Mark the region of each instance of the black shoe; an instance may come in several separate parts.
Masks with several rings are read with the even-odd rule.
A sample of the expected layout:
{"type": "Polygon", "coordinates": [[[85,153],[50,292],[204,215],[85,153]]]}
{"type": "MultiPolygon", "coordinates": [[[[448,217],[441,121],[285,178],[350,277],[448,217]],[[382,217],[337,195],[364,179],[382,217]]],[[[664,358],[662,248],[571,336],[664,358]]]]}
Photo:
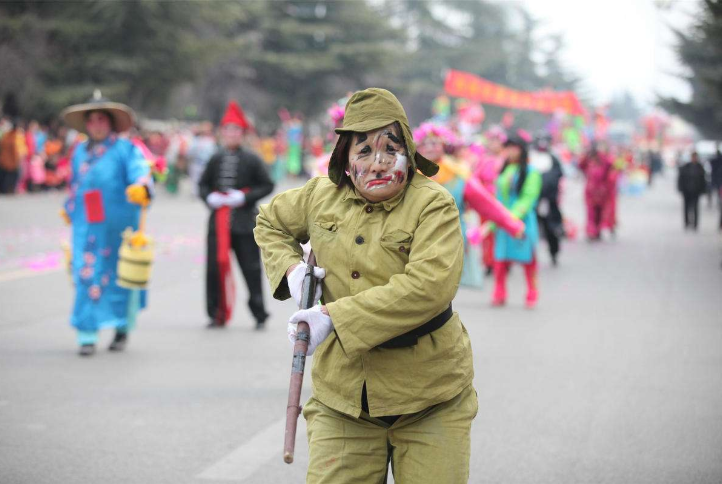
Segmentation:
{"type": "Polygon", "coordinates": [[[124,350],[126,346],[128,337],[127,333],[121,332],[116,331],[115,336],[108,349],[110,351],[114,351],[119,352],[124,350]]]}
{"type": "Polygon", "coordinates": [[[264,330],[265,328],[265,322],[268,318],[270,315],[266,313],[265,315],[260,318],[259,317],[256,321],[256,330],[264,330]]]}
{"type": "Polygon", "coordinates": [[[555,254],[550,256],[552,257],[551,258],[553,267],[557,267],[558,266],[558,262],[557,255],[555,254]]]}
{"type": "Polygon", "coordinates": [[[216,329],[225,327],[225,324],[217,320],[213,319],[207,324],[206,328],[209,329],[216,329]]]}
{"type": "Polygon", "coordinates": [[[83,357],[87,357],[91,356],[95,354],[96,349],[94,344],[83,344],[80,348],[78,354],[83,357]]]}

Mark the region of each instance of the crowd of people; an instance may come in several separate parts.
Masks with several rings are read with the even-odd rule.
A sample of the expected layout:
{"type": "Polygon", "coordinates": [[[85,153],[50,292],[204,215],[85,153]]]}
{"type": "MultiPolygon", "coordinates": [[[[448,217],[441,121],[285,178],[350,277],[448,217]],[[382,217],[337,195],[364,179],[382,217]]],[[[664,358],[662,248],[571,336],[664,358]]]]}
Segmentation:
{"type": "MultiPolygon", "coordinates": [[[[17,117],[1,116],[0,121],[0,194],[6,195],[28,193],[68,188],[71,177],[70,161],[77,146],[88,140],[87,134],[58,121],[45,125],[35,121],[27,122],[17,117]]],[[[206,165],[220,147],[221,128],[209,122],[187,123],[163,122],[152,122],[143,128],[134,126],[124,133],[119,133],[120,137],[128,139],[139,148],[152,169],[154,180],[170,193],[178,192],[181,178],[189,177],[193,194],[198,195],[198,183],[206,165]]],[[[277,181],[290,176],[308,177],[312,170],[302,160],[322,155],[324,148],[324,142],[321,136],[303,138],[301,119],[290,117],[270,136],[260,136],[255,130],[245,131],[243,144],[258,154],[265,163],[272,178],[277,181]]]]}
{"type": "MultiPolygon", "coordinates": [[[[249,307],[259,329],[267,318],[261,288],[261,265],[252,232],[255,225],[256,202],[273,191],[274,184],[288,177],[304,179],[328,175],[346,115],[347,96],[329,108],[323,124],[328,132],[306,136],[301,116],[282,111],[277,132],[260,134],[237,103],[231,102],[218,127],[208,122],[191,124],[148,122],[140,130],[129,107],[106,100],[98,93],[75,114],[63,112],[63,118],[46,127],[34,121],[28,123],[7,116],[0,119],[0,193],[7,194],[66,189],[70,195],[63,214],[74,226],[73,237],[87,237],[97,220],[81,230],[81,223],[93,215],[104,220],[113,209],[103,190],[118,191],[121,187],[100,187],[101,194],[94,198],[80,188],[89,167],[121,148],[137,179],[124,178],[127,186],[139,184],[147,188],[148,197],[161,188],[174,195],[183,186],[190,186],[193,196],[200,196],[210,209],[206,287],[209,327],[223,327],[231,318],[234,297],[228,252],[234,250],[249,288],[249,307]],[[110,123],[98,140],[90,124],[99,121],[87,113],[103,113],[110,123]],[[78,205],[83,205],[84,217],[74,216],[78,205]],[[183,176],[191,180],[187,185],[179,183],[183,176]]],[[[460,285],[481,289],[487,277],[493,276],[492,306],[507,304],[506,281],[512,264],[521,264],[526,282],[525,306],[535,308],[540,296],[538,272],[540,240],[545,240],[552,266],[559,265],[564,238],[577,238],[578,226],[561,212],[567,177],[583,177],[587,240],[599,242],[605,232],[614,237],[618,223],[617,200],[619,193],[635,193],[644,189],[663,168],[659,153],[629,144],[613,143],[605,131],[606,123],[583,124],[579,118],[556,113],[532,135],[514,122],[513,114],[507,112],[497,125],[487,123],[482,106],[461,100],[452,111],[449,99],[442,96],[433,103],[433,117],[403,135],[417,144],[419,154],[439,168],[430,178],[450,193],[458,210],[464,250],[460,285]]],[[[118,262],[106,252],[117,252],[127,220],[114,228],[114,245],[79,239],[73,241],[73,270],[79,275],[76,284],[85,283],[93,296],[101,293],[117,276],[109,267],[118,262]],[[93,266],[89,261],[106,260],[108,267],[93,266]]],[[[678,190],[683,194],[685,227],[697,228],[699,197],[711,189],[719,193],[722,186],[722,158],[719,153],[711,159],[711,179],[695,152],[688,164],[679,168],[678,190]]],[[[137,230],[139,221],[138,207],[121,207],[131,224],[137,230]]],[[[144,304],[143,296],[133,301],[136,309],[144,304]]],[[[131,318],[115,316],[121,327],[131,318]]],[[[94,339],[86,334],[79,339],[86,342],[94,339]]],[[[83,312],[83,304],[77,301],[77,310],[83,312]]]]}
{"type": "Polygon", "coordinates": [[[9,194],[66,188],[70,175],[69,160],[68,154],[79,141],[78,132],[56,122],[49,126],[42,126],[36,121],[29,122],[3,117],[0,121],[0,194],[9,194]]]}

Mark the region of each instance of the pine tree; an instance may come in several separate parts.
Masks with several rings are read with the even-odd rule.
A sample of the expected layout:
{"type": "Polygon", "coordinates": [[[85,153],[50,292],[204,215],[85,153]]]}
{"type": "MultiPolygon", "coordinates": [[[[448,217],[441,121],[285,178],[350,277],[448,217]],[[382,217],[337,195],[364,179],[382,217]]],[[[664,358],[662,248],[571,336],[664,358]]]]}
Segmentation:
{"type": "Polygon", "coordinates": [[[196,47],[193,32],[201,4],[197,2],[165,2],[161,0],[128,0],[121,2],[108,2],[100,0],[80,0],[72,2],[37,2],[29,1],[0,4],[0,42],[15,54],[17,68],[8,70],[0,87],[4,89],[18,88],[25,116],[51,117],[68,104],[88,99],[96,87],[105,95],[147,111],[163,105],[172,86],[192,77],[192,67],[196,47]]]}
{"type": "Polygon", "coordinates": [[[400,32],[389,25],[383,14],[364,2],[350,2],[322,1],[312,3],[293,0],[271,2],[261,27],[262,48],[254,59],[253,65],[258,71],[257,82],[273,90],[278,95],[277,104],[312,114],[326,109],[328,102],[343,96],[346,92],[366,87],[370,77],[378,77],[388,72],[395,62],[397,53],[394,43],[400,36],[400,32]]]}
{"type": "Polygon", "coordinates": [[[682,63],[688,67],[691,73],[687,78],[692,88],[692,100],[686,103],[673,98],[661,98],[661,105],[672,112],[677,114],[698,128],[704,136],[714,139],[722,139],[722,0],[704,0],[701,15],[689,33],[676,32],[678,40],[677,51],[682,63]]]}

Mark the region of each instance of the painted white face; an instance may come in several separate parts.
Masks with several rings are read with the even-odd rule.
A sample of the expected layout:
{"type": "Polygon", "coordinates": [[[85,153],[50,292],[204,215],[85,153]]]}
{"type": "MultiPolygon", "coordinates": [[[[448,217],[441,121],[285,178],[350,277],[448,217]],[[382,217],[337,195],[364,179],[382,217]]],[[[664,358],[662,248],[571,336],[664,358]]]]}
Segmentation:
{"type": "Polygon", "coordinates": [[[408,181],[408,158],[402,135],[395,123],[377,130],[364,133],[354,133],[349,151],[348,173],[355,187],[364,198],[371,202],[379,202],[392,198],[404,188],[408,181]]]}

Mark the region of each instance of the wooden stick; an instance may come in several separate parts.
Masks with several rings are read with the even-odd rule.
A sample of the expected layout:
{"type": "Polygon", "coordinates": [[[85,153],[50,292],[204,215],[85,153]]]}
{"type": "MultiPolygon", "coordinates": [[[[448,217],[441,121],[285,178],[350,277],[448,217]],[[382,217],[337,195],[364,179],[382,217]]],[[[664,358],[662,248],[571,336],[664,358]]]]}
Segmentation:
{"type": "MultiPolygon", "coordinates": [[[[297,337],[294,347],[286,417],[286,423],[284,443],[284,462],[290,464],[294,461],[295,442],[298,418],[301,412],[300,400],[305,366],[305,362],[310,336],[310,331],[308,323],[303,321],[298,323],[297,330],[297,337]]],[[[308,259],[308,266],[304,279],[301,309],[308,309],[313,307],[316,283],[313,270],[316,263],[315,255],[311,252],[308,259]]]]}

